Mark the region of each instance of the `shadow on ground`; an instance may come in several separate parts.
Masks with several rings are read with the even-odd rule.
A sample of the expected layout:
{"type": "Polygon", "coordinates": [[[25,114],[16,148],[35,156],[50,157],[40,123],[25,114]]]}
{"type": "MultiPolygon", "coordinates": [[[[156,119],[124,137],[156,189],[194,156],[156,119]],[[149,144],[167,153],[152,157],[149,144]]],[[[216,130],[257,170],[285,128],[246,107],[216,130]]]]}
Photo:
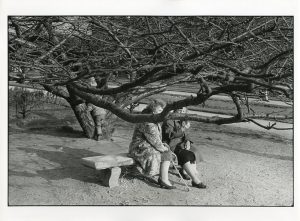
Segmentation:
{"type": "MultiPolygon", "coordinates": [[[[42,177],[50,183],[54,180],[72,179],[84,182],[96,184],[104,186],[105,181],[103,179],[105,176],[105,170],[97,171],[91,168],[86,167],[82,163],[82,158],[87,157],[103,155],[98,153],[87,150],[71,148],[66,146],[56,145],[48,145],[46,146],[51,147],[52,151],[43,150],[32,148],[26,148],[22,147],[16,148],[29,154],[49,161],[61,165],[57,167],[52,169],[46,169],[38,170],[37,169],[36,174],[23,171],[21,172],[17,171],[9,170],[9,175],[23,176],[28,177],[42,177]],[[59,150],[57,151],[53,151],[53,148],[59,150]]],[[[135,167],[123,167],[121,177],[130,180],[135,178],[140,180],[144,182],[150,186],[157,187],[158,183],[154,178],[145,176],[141,174],[139,170],[135,167]]]]}
{"type": "Polygon", "coordinates": [[[57,137],[76,138],[87,138],[81,130],[67,129],[65,128],[67,127],[46,127],[48,128],[42,127],[34,127],[36,128],[31,128],[25,131],[24,133],[33,134],[47,135],[57,137]]]}
{"type": "MultiPolygon", "coordinates": [[[[68,178],[85,182],[92,183],[101,184],[98,177],[101,177],[101,171],[99,172],[84,166],[82,164],[81,158],[100,155],[102,154],[86,150],[70,148],[71,147],[56,145],[47,145],[50,147],[59,149],[62,148],[62,150],[58,151],[52,151],[42,150],[31,148],[17,148],[27,153],[36,155],[36,156],[61,165],[56,168],[50,169],[37,170],[35,176],[41,177],[45,179],[50,182],[54,180],[62,180],[68,178]]],[[[32,174],[19,174],[23,176],[32,177],[32,174]]],[[[9,175],[13,175],[17,172],[13,171],[10,171],[9,175]]]]}
{"type": "Polygon", "coordinates": [[[122,169],[122,174],[123,178],[125,178],[129,180],[136,179],[138,179],[142,181],[148,185],[154,187],[158,187],[159,185],[156,179],[153,177],[148,176],[144,175],[140,172],[142,168],[138,169],[140,167],[136,165],[132,165],[134,166],[124,167],[122,169]]]}

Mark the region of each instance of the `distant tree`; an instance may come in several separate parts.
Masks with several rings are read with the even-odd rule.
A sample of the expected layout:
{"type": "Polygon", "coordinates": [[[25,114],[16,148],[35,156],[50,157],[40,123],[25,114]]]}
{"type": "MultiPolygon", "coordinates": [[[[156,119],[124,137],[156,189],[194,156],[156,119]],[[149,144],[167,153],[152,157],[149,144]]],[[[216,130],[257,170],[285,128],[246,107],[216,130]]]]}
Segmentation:
{"type": "Polygon", "coordinates": [[[108,110],[108,116],[117,116],[127,121],[135,123],[148,121],[153,122],[160,122],[166,119],[185,119],[202,122],[219,124],[252,121],[263,116],[258,116],[252,113],[243,113],[241,106],[245,103],[243,98],[267,90],[274,96],[284,95],[288,99],[292,100],[293,90],[293,17],[255,17],[238,17],[234,16],[222,17],[156,17],[134,16],[61,16],[41,17],[17,16],[8,18],[9,36],[8,44],[9,54],[9,66],[13,73],[18,72],[19,74],[11,74],[11,78],[16,78],[20,81],[41,85],[48,91],[68,101],[85,133],[89,137],[93,136],[95,125],[91,116],[86,111],[86,101],[108,110]],[[174,102],[168,103],[161,114],[152,115],[129,112],[130,107],[148,96],[163,92],[168,86],[179,85],[184,83],[197,83],[199,87],[196,92],[197,96],[187,98],[174,102]],[[189,115],[169,114],[171,110],[186,106],[202,104],[212,96],[219,94],[229,94],[236,107],[236,114],[230,118],[208,117],[189,115]],[[95,77],[98,86],[92,87],[86,83],[90,77],[95,77]],[[117,86],[112,88],[108,84],[113,84],[117,86]]]}
{"type": "Polygon", "coordinates": [[[19,88],[12,90],[11,89],[10,93],[12,96],[12,101],[14,104],[16,113],[16,117],[19,118],[20,114],[23,119],[25,119],[30,114],[31,114],[34,109],[35,108],[40,107],[42,104],[42,100],[44,96],[43,92],[41,91],[31,91],[24,89],[26,88],[17,89],[19,88]]]}

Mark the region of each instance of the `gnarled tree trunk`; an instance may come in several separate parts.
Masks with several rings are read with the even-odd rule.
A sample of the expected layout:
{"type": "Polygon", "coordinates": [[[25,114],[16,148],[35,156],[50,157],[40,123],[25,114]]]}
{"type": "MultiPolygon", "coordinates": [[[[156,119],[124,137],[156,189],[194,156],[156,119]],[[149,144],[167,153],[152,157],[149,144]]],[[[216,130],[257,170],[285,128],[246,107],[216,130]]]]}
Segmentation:
{"type": "Polygon", "coordinates": [[[90,113],[85,109],[87,108],[85,103],[77,104],[78,105],[69,103],[71,104],[71,107],[80,125],[83,130],[84,134],[89,138],[93,138],[95,133],[95,124],[93,119],[90,113]]]}
{"type": "Polygon", "coordinates": [[[68,101],[79,123],[82,128],[85,135],[89,138],[93,138],[95,133],[95,123],[92,116],[88,110],[87,112],[87,107],[85,101],[78,97],[78,95],[77,97],[73,91],[72,86],[68,85],[67,88],[69,93],[69,97],[68,101]]]}

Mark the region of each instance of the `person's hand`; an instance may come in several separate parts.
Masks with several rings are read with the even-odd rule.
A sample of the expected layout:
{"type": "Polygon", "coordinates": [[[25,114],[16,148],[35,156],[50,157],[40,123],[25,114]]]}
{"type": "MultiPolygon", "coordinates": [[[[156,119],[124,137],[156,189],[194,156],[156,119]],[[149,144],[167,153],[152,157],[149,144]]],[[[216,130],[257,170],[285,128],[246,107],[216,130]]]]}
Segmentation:
{"type": "Polygon", "coordinates": [[[185,145],[185,149],[188,150],[190,149],[191,145],[190,141],[186,141],[185,145]]]}
{"type": "Polygon", "coordinates": [[[163,152],[165,152],[169,150],[169,145],[165,143],[163,143],[163,148],[164,146],[163,152]]]}

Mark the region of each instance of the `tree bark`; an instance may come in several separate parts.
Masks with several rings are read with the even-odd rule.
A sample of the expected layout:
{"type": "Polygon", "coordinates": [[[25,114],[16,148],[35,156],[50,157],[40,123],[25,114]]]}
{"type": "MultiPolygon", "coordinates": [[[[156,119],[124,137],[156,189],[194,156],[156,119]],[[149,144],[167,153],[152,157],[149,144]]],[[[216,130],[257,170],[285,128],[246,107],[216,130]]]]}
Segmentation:
{"type": "MultiPolygon", "coordinates": [[[[68,92],[64,91],[57,87],[51,87],[47,85],[43,85],[46,90],[50,93],[65,99],[70,105],[76,117],[76,118],[80,125],[84,133],[87,138],[93,138],[96,133],[96,125],[95,120],[92,115],[90,111],[87,111],[87,106],[85,100],[81,98],[74,93],[74,89],[72,85],[68,84],[66,87],[68,91],[68,92]]],[[[108,114],[102,125],[103,138],[108,139],[110,139],[114,130],[114,117],[112,114],[108,114]]]]}
{"type": "Polygon", "coordinates": [[[95,133],[95,124],[93,119],[90,113],[86,109],[86,104],[84,103],[79,104],[75,105],[70,103],[71,105],[71,107],[86,137],[87,136],[89,138],[93,138],[95,133]]]}
{"type": "Polygon", "coordinates": [[[95,124],[93,118],[90,113],[91,112],[87,111],[87,107],[85,101],[77,96],[74,92],[72,86],[68,85],[67,84],[67,89],[69,93],[69,96],[68,101],[80,125],[83,130],[85,135],[89,138],[93,138],[95,133],[95,124]]]}

